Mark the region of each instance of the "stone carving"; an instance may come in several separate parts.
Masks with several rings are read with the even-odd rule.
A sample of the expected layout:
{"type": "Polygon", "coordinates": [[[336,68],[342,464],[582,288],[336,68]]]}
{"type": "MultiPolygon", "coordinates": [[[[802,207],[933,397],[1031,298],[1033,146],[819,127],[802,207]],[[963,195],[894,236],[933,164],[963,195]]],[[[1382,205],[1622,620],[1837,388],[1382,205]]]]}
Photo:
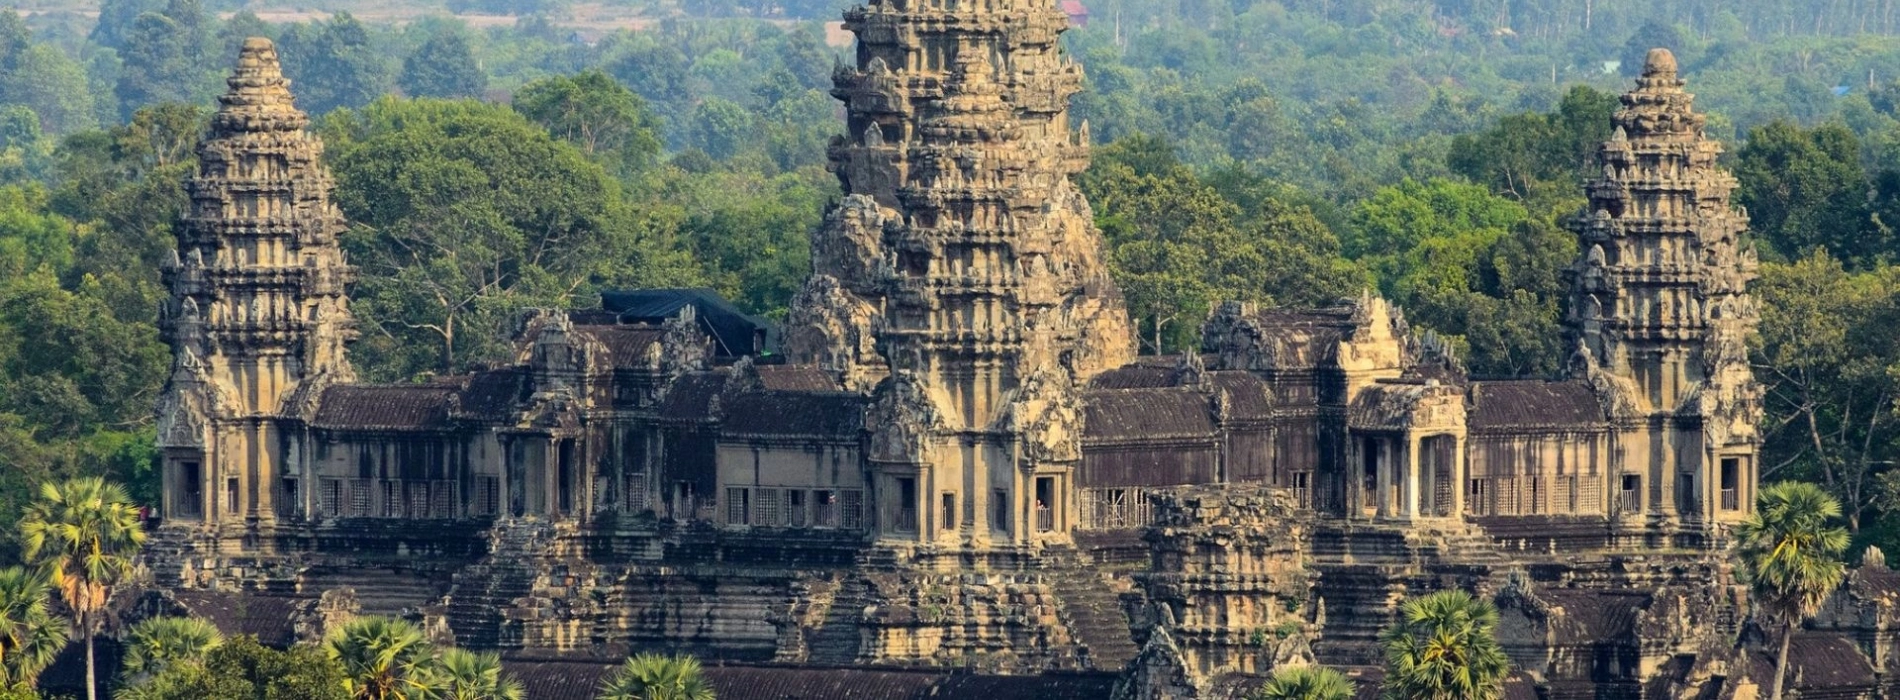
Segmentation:
{"type": "Polygon", "coordinates": [[[876,391],[874,401],[866,410],[865,425],[871,429],[870,455],[873,460],[914,464],[929,460],[931,438],[945,429],[945,421],[937,404],[929,395],[929,389],[911,372],[900,370],[884,381],[876,391]]]}

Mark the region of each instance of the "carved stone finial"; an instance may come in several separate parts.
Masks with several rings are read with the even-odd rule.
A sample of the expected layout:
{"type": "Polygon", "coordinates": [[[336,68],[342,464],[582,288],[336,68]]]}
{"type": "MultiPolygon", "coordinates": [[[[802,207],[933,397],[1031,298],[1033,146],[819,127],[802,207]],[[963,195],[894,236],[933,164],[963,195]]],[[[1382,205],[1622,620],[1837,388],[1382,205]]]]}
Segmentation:
{"type": "Polygon", "coordinates": [[[1675,77],[1678,71],[1678,63],[1672,52],[1665,48],[1653,48],[1647,53],[1642,75],[1646,77],[1662,77],[1671,78],[1675,77]]]}

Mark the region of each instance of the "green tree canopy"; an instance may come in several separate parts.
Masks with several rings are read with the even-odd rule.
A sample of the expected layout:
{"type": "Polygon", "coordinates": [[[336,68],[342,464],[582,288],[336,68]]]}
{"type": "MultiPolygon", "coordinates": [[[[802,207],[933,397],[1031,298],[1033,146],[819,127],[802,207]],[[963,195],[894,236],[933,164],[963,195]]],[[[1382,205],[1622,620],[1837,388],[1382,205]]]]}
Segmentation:
{"type": "Polygon", "coordinates": [[[1761,488],[1755,512],[1737,528],[1738,558],[1758,604],[1768,613],[1769,621],[1780,627],[1779,647],[1770,700],[1781,700],[1792,635],[1797,627],[1817,612],[1845,577],[1844,554],[1850,538],[1847,531],[1833,523],[1842,515],[1841,504],[1817,485],[1801,482],[1781,482],[1761,488]]]}
{"type": "Polygon", "coordinates": [[[604,681],[597,700],[715,700],[715,692],[704,676],[699,661],[689,656],[666,656],[655,654],[641,654],[629,658],[604,681]]]}
{"type": "Polygon", "coordinates": [[[1406,601],[1400,608],[1398,622],[1381,636],[1387,666],[1383,695],[1391,700],[1496,700],[1502,697],[1503,683],[1511,665],[1494,635],[1499,616],[1495,607],[1460,590],[1449,590],[1406,601]]]}
{"type": "Polygon", "coordinates": [[[588,156],[600,162],[617,175],[625,177],[650,167],[661,151],[660,126],[643,99],[602,71],[594,69],[572,75],[546,78],[523,86],[514,96],[514,108],[558,137],[576,145],[588,156]]]}
{"type": "Polygon", "coordinates": [[[227,642],[208,653],[202,664],[175,664],[151,679],[120,690],[116,696],[125,700],[203,700],[210,698],[281,700],[353,700],[346,688],[344,671],[338,663],[326,656],[322,648],[311,646],[297,646],[281,651],[263,647],[252,637],[241,637],[227,642]]]}
{"type": "Polygon", "coordinates": [[[43,483],[38,499],[27,510],[18,527],[27,557],[52,571],[52,582],[73,618],[86,646],[86,678],[88,699],[96,700],[98,688],[93,641],[113,594],[132,574],[133,562],[146,537],[136,510],[123,488],[96,477],[80,477],[60,483],[43,483]]]}
{"type": "Polygon", "coordinates": [[[1843,125],[1826,124],[1810,129],[1779,120],[1750,131],[1747,143],[1738,151],[1733,168],[1739,183],[1737,202],[1747,208],[1753,228],[1772,256],[1793,261],[1823,247],[1843,260],[1856,263],[1893,254],[1895,239],[1871,225],[1869,205],[1873,185],[1861,163],[1861,148],[1857,136],[1843,125]]]}
{"type": "Polygon", "coordinates": [[[398,84],[406,94],[415,97],[458,98],[481,98],[486,90],[488,78],[474,56],[465,33],[458,28],[448,27],[435,32],[414,52],[405,59],[398,84]]]}
{"type": "Polygon", "coordinates": [[[366,105],[388,92],[392,82],[393,64],[386,54],[373,44],[366,26],[346,12],[338,12],[329,21],[292,25],[284,30],[278,42],[285,73],[295,82],[298,105],[310,114],[322,115],[340,107],[356,108],[366,105]]]}
{"type": "Polygon", "coordinates": [[[1248,696],[1247,700],[1351,700],[1355,692],[1354,684],[1337,670],[1313,666],[1296,666],[1277,669],[1268,683],[1256,692],[1248,696]]]}
{"type": "Polygon", "coordinates": [[[507,107],[466,101],[384,99],[362,110],[334,114],[322,127],[338,182],[336,200],[352,224],[344,244],[364,274],[355,292],[356,308],[368,332],[355,351],[372,376],[396,379],[427,371],[453,371],[473,363],[502,357],[508,321],[524,307],[571,307],[604,278],[623,284],[668,281],[672,240],[624,204],[618,184],[578,150],[507,107]]]}

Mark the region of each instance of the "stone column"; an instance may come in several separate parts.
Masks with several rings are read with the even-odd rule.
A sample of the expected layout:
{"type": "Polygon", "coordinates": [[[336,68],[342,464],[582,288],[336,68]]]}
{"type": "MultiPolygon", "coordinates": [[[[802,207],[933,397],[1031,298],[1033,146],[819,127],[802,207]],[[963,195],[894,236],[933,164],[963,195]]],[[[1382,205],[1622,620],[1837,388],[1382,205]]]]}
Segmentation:
{"type": "Polygon", "coordinates": [[[1396,483],[1392,473],[1392,462],[1386,440],[1379,438],[1367,438],[1370,448],[1373,452],[1376,465],[1376,487],[1373,496],[1376,500],[1376,515],[1381,518],[1393,517],[1390,494],[1396,483]]]}
{"type": "Polygon", "coordinates": [[[1419,454],[1422,440],[1414,435],[1406,435],[1404,462],[1407,472],[1403,505],[1405,519],[1412,520],[1419,516],[1421,479],[1419,454]]]}
{"type": "Polygon", "coordinates": [[[1465,436],[1457,435],[1454,439],[1454,447],[1451,457],[1452,461],[1451,508],[1450,513],[1452,518],[1463,519],[1465,512],[1465,500],[1469,479],[1465,436]]]}

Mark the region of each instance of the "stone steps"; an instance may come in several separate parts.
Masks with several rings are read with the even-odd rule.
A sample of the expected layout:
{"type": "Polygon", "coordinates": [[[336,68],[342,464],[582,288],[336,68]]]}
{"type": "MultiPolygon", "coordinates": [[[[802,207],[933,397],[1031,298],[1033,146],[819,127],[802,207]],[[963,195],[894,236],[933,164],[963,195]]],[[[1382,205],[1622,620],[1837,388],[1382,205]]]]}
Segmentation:
{"type": "Polygon", "coordinates": [[[519,648],[522,642],[520,630],[505,617],[504,611],[532,593],[538,570],[536,565],[546,553],[554,531],[545,523],[518,521],[497,523],[490,534],[489,554],[482,562],[465,568],[457,574],[449,594],[448,617],[450,627],[459,646],[475,649],[519,648]]]}
{"type": "Polygon", "coordinates": [[[1085,663],[1090,668],[1103,671],[1120,671],[1140,652],[1133,640],[1128,617],[1119,593],[1102,575],[1086,568],[1073,568],[1050,575],[1050,583],[1057,595],[1060,618],[1083,648],[1085,663]]]}
{"type": "Polygon", "coordinates": [[[855,578],[848,578],[836,585],[831,592],[820,625],[807,636],[807,663],[824,665],[847,665],[857,663],[863,654],[863,636],[860,624],[863,613],[866,592],[864,584],[855,578]]]}

